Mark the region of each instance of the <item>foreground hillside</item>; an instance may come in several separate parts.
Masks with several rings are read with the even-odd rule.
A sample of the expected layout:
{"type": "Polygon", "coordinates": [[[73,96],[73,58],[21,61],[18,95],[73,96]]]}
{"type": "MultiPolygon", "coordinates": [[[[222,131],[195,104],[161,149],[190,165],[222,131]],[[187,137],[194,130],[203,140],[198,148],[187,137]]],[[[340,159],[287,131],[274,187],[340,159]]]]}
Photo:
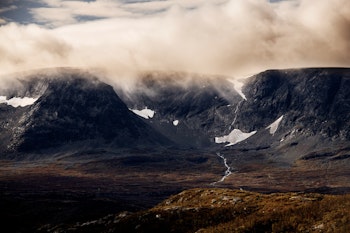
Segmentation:
{"type": "Polygon", "coordinates": [[[96,220],[83,223],[77,223],[69,227],[65,226],[57,227],[47,226],[41,231],[58,232],[199,232],[203,233],[234,232],[345,232],[350,232],[350,195],[326,195],[311,193],[284,193],[264,194],[226,189],[192,189],[173,196],[151,209],[135,213],[123,212],[96,220]]]}

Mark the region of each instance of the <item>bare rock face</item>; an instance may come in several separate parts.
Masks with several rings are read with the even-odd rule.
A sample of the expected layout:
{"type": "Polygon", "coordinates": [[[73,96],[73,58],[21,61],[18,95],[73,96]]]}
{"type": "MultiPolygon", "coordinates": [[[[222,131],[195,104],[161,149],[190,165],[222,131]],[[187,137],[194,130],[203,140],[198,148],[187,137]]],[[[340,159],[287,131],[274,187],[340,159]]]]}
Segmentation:
{"type": "Polygon", "coordinates": [[[244,87],[244,91],[247,96],[247,100],[243,104],[237,118],[237,127],[247,130],[258,130],[265,127],[278,118],[283,115],[283,120],[281,123],[279,131],[296,129],[297,128],[312,135],[321,134],[327,137],[337,137],[343,139],[349,139],[349,133],[350,91],[350,76],[349,69],[322,68],[315,69],[277,70],[272,70],[264,72],[252,77],[244,87]]]}
{"type": "Polygon", "coordinates": [[[234,117],[233,113],[240,102],[242,98],[234,88],[234,85],[225,77],[221,77],[202,76],[194,74],[178,73],[165,73],[160,72],[144,74],[131,93],[127,93],[123,90],[119,90],[120,96],[129,107],[133,109],[143,109],[147,108],[155,111],[154,117],[147,121],[154,127],[182,147],[199,148],[208,148],[215,146],[214,137],[228,131],[234,117]]]}
{"type": "Polygon", "coordinates": [[[350,103],[350,70],[345,68],[310,68],[308,69],[274,70],[266,71],[247,79],[242,89],[246,99],[239,95],[230,81],[222,77],[211,78],[192,75],[159,73],[145,75],[137,85],[133,93],[128,95],[121,90],[121,97],[130,108],[140,109],[149,108],[155,111],[155,116],[148,122],[178,143],[186,143],[194,148],[209,147],[215,146],[214,137],[228,136],[235,128],[243,133],[257,132],[249,140],[249,144],[258,147],[271,147],[271,144],[289,140],[291,144],[295,138],[316,137],[312,140],[331,140],[344,141],[349,140],[350,125],[349,121],[350,103]],[[268,132],[274,122],[274,129],[268,132]],[[176,128],[172,125],[176,119],[176,128]],[[186,140],[180,140],[187,136],[186,140]]]}
{"type": "Polygon", "coordinates": [[[35,96],[39,92],[41,94],[33,104],[27,106],[15,108],[1,103],[2,110],[0,114],[3,120],[11,123],[3,125],[1,129],[3,135],[7,135],[7,144],[3,143],[2,150],[27,152],[66,145],[78,142],[84,145],[87,144],[101,146],[127,147],[166,144],[170,142],[156,132],[141,119],[130,111],[127,107],[120,99],[111,86],[107,85],[91,75],[87,73],[82,73],[78,71],[64,69],[56,76],[51,74],[47,74],[30,77],[24,81],[18,90],[13,91],[14,96],[22,95],[35,96]],[[37,87],[42,87],[39,91],[37,87]]]}
{"type": "Polygon", "coordinates": [[[310,149],[301,144],[309,140],[308,144],[317,147],[335,142],[342,142],[342,151],[350,138],[350,69],[342,68],[311,68],[309,69],[275,70],[265,71],[246,80],[242,90],[245,96],[240,95],[231,82],[225,77],[213,77],[179,73],[147,73],[142,76],[131,92],[117,88],[118,95],[113,88],[87,72],[70,69],[57,69],[53,71],[41,71],[22,78],[10,88],[1,88],[0,95],[8,99],[17,97],[35,99],[34,103],[23,106],[10,106],[4,99],[0,104],[0,124],[1,138],[0,147],[2,151],[36,151],[45,148],[54,148],[78,143],[95,147],[132,147],[146,146],[156,148],[170,145],[180,149],[198,149],[221,150],[225,144],[217,144],[226,140],[232,149],[238,148],[243,150],[271,148],[277,153],[285,153],[286,147],[303,148],[303,155],[310,149]],[[151,109],[155,115],[145,120],[129,110],[151,109]]]}

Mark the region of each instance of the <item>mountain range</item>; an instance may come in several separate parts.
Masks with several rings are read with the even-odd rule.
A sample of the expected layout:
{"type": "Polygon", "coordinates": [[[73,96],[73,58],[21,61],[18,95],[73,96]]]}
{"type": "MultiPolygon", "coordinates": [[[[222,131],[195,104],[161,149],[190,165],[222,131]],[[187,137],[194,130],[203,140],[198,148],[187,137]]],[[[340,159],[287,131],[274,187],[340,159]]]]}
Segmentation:
{"type": "MultiPolygon", "coordinates": [[[[0,217],[6,220],[7,226],[20,232],[28,232],[46,229],[60,229],[59,224],[76,225],[85,229],[80,223],[108,216],[100,221],[118,221],[122,210],[133,211],[151,207],[172,195],[191,188],[210,188],[204,192],[221,193],[217,188],[241,189],[266,193],[277,192],[310,192],[343,194],[350,192],[350,68],[312,68],[277,70],[268,70],[241,80],[225,76],[216,76],[179,72],[146,72],[139,74],[128,88],[122,83],[104,78],[93,72],[72,68],[54,68],[9,75],[1,78],[0,97],[0,204],[5,211],[0,217]]],[[[122,220],[121,226],[139,232],[131,222],[142,213],[137,213],[122,220]]],[[[315,217],[311,224],[320,225],[315,217]]],[[[196,191],[188,191],[198,198],[196,191]]],[[[177,214],[171,213],[169,222],[177,214]]],[[[157,222],[152,218],[147,224],[157,222]]],[[[206,208],[199,210],[206,212],[206,208]]]]}
{"type": "Polygon", "coordinates": [[[75,69],[62,68],[53,70],[43,70],[11,81],[10,88],[3,88],[0,92],[3,101],[0,105],[1,137],[0,151],[8,153],[15,152],[34,152],[71,145],[120,148],[127,147],[149,147],[185,148],[216,150],[235,148],[248,149],[270,148],[278,154],[288,154],[291,146],[293,151],[298,150],[307,158],[311,148],[324,149],[323,146],[335,145],[341,152],[332,155],[333,159],[348,157],[344,153],[348,148],[342,148],[350,140],[350,123],[349,119],[350,101],[350,71],[345,68],[318,68],[279,70],[268,70],[244,80],[244,85],[238,89],[237,81],[221,76],[207,76],[195,74],[151,72],[142,74],[131,89],[125,90],[116,85],[112,87],[88,72],[75,69]],[[15,98],[22,102],[31,99],[33,102],[24,106],[12,106],[9,102],[15,98]],[[307,140],[309,148],[304,145],[307,140]]]}

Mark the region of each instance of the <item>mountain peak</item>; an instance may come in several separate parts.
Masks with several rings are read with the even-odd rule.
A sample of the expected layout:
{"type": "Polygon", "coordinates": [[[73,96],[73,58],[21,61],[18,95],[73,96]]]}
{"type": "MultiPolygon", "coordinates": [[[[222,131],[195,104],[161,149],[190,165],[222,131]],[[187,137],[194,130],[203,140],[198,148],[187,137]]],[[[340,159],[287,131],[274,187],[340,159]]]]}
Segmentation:
{"type": "Polygon", "coordinates": [[[18,116],[11,120],[11,125],[17,129],[14,133],[9,129],[5,131],[9,137],[7,148],[11,150],[28,151],[39,150],[51,147],[66,145],[76,142],[85,142],[82,144],[113,145],[117,147],[129,145],[137,146],[144,145],[148,142],[158,143],[155,137],[158,135],[161,143],[162,137],[153,130],[137,116],[132,113],[118,96],[110,85],[102,82],[96,77],[88,73],[68,69],[64,69],[55,77],[57,70],[40,72],[36,75],[31,75],[23,81],[12,91],[13,95],[22,95],[26,93],[30,95],[40,95],[35,103],[29,106],[17,110],[12,114],[18,116]]]}

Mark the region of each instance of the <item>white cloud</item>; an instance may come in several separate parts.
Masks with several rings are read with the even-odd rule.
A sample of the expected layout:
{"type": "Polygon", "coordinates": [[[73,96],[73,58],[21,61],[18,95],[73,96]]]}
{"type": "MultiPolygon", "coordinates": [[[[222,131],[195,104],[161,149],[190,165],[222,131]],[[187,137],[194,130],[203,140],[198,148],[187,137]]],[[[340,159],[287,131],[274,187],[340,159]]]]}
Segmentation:
{"type": "Polygon", "coordinates": [[[176,6],[189,9],[192,9],[200,7],[204,5],[216,5],[225,3],[228,0],[213,0],[209,1],[205,0],[169,0],[165,1],[153,1],[135,2],[122,6],[126,9],[131,11],[132,12],[141,12],[145,13],[150,12],[156,12],[169,9],[170,8],[176,6]]]}
{"type": "Polygon", "coordinates": [[[89,17],[98,18],[107,18],[120,17],[131,16],[131,13],[123,9],[123,5],[117,1],[109,0],[99,0],[87,2],[83,1],[57,0],[40,0],[47,6],[31,9],[30,11],[36,21],[43,23],[51,27],[56,27],[79,22],[79,18],[89,17]]]}
{"type": "Polygon", "coordinates": [[[53,67],[65,65],[74,65],[72,64],[66,63],[71,49],[69,44],[66,43],[49,30],[38,27],[40,26],[33,25],[21,26],[14,23],[11,23],[0,27],[0,66],[2,67],[0,74],[12,73],[14,72],[34,69],[38,68],[53,67]]]}
{"type": "Polygon", "coordinates": [[[85,17],[104,18],[127,17],[138,17],[167,10],[175,6],[182,7],[180,8],[194,9],[204,5],[222,4],[228,1],[226,0],[213,0],[209,1],[203,0],[182,0],[152,1],[146,1],[125,3],[124,1],[112,0],[79,1],[65,0],[40,0],[46,6],[32,9],[30,11],[36,21],[44,24],[50,27],[56,27],[76,23],[83,20],[78,20],[85,17]]]}
{"type": "Polygon", "coordinates": [[[34,15],[34,18],[37,22],[44,23],[49,26],[56,27],[65,25],[69,24],[73,24],[78,22],[75,18],[70,9],[62,8],[36,8],[38,9],[34,9],[31,11],[34,15]]]}
{"type": "Polygon", "coordinates": [[[310,0],[290,1],[275,3],[270,3],[266,0],[233,0],[223,3],[219,1],[210,2],[197,0],[185,1],[164,1],[145,3],[137,3],[120,5],[120,2],[106,0],[84,3],[76,1],[46,0],[52,13],[38,12],[37,16],[52,23],[66,21],[73,24],[50,29],[32,25],[23,26],[11,23],[0,27],[0,74],[45,67],[68,66],[95,68],[107,72],[110,77],[117,79],[131,75],[138,71],[155,70],[189,71],[190,72],[242,76],[270,68],[281,68],[313,66],[350,66],[350,0],[320,0],[316,2],[310,0]],[[131,8],[153,10],[167,8],[164,12],[142,16],[137,13],[127,17],[131,8]],[[77,23],[77,15],[108,17],[107,19],[77,23]],[[95,14],[91,6],[96,6],[95,14]]]}
{"type": "Polygon", "coordinates": [[[5,19],[1,18],[0,19],[0,25],[8,23],[7,22],[5,19]]]}

